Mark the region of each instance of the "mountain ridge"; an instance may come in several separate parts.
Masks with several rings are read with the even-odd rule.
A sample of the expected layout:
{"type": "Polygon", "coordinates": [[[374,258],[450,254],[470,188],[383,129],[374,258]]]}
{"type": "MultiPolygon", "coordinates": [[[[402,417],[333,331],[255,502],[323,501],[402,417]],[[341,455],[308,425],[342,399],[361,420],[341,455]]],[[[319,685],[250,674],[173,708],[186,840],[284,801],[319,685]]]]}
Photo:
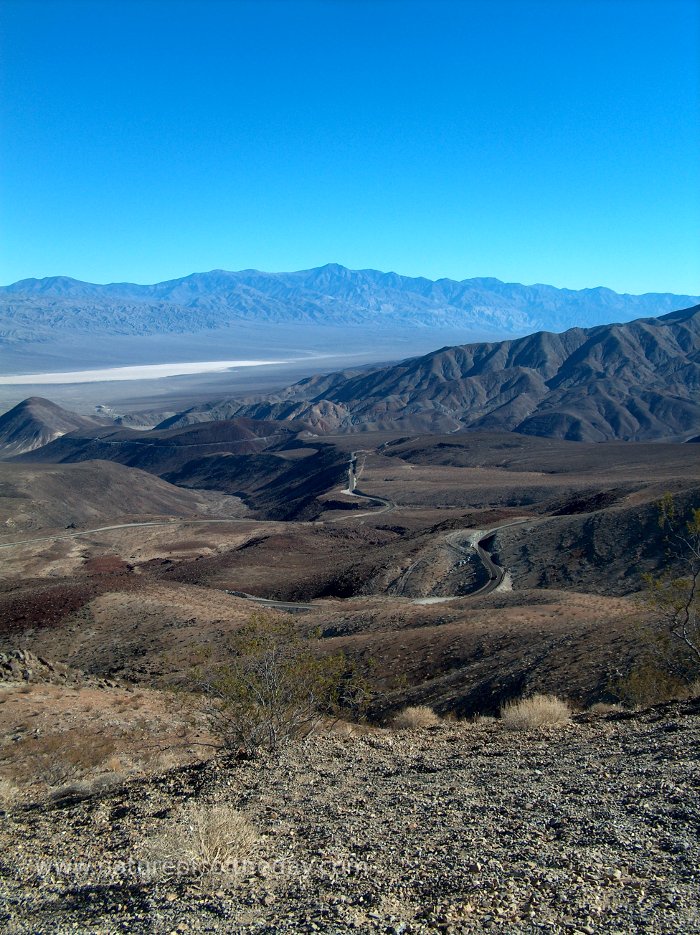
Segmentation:
{"type": "Polygon", "coordinates": [[[329,324],[365,328],[400,328],[441,327],[490,332],[495,337],[516,336],[538,330],[562,331],[576,325],[591,327],[618,318],[623,321],[646,316],[655,316],[697,303],[700,297],[668,293],[622,294],[601,286],[580,290],[562,289],[544,284],[523,285],[486,277],[457,281],[445,277],[435,280],[370,269],[354,270],[333,263],[306,271],[272,273],[253,270],[238,271],[214,270],[153,284],[116,283],[94,284],[63,276],[21,280],[0,288],[0,342],[9,343],[39,339],[48,334],[79,332],[122,334],[184,333],[228,327],[240,322],[329,324]]]}
{"type": "Polygon", "coordinates": [[[196,406],[168,420],[168,428],[214,418],[292,419],[307,423],[314,433],[347,432],[381,429],[448,432],[468,430],[501,430],[580,441],[641,440],[693,436],[700,425],[700,305],[663,316],[585,329],[574,328],[559,334],[543,331],[512,340],[445,347],[425,355],[364,372],[342,371],[309,377],[271,396],[240,401],[226,400],[196,406]]]}

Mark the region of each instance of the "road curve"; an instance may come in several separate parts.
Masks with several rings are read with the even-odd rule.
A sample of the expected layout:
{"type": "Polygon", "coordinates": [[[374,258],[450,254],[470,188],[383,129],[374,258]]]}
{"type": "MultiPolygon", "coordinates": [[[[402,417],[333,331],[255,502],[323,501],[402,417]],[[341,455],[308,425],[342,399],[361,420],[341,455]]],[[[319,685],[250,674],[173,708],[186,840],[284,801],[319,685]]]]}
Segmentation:
{"type": "Polygon", "coordinates": [[[199,525],[247,523],[275,523],[276,521],[257,520],[250,518],[240,518],[218,519],[213,518],[200,520],[188,519],[177,519],[157,521],[150,521],[126,523],[106,526],[77,531],[72,533],[64,533],[18,540],[12,542],[0,543],[0,549],[37,542],[70,539],[95,533],[129,528],[148,527],[168,527],[184,525],[199,525]]]}
{"type": "Polygon", "coordinates": [[[268,607],[293,613],[307,611],[315,609],[317,605],[310,603],[306,603],[286,601],[281,601],[259,597],[248,593],[235,590],[224,589],[227,594],[268,607]]]}
{"type": "Polygon", "coordinates": [[[497,589],[499,585],[503,582],[507,570],[494,562],[491,553],[484,548],[483,543],[503,529],[531,521],[529,517],[504,524],[487,531],[477,540],[475,547],[478,555],[485,567],[489,575],[489,580],[480,588],[470,594],[469,596],[488,594],[497,589]]]}
{"type": "Polygon", "coordinates": [[[351,514],[346,517],[336,518],[330,522],[338,521],[338,519],[345,519],[360,518],[358,516],[375,515],[392,511],[397,507],[393,500],[376,495],[372,495],[362,491],[357,488],[357,473],[356,469],[357,461],[357,455],[361,452],[366,451],[364,448],[351,452],[348,464],[348,484],[346,489],[341,492],[347,495],[360,497],[368,500],[373,501],[381,505],[381,509],[374,511],[370,514],[357,514],[354,516],[351,514]]]}

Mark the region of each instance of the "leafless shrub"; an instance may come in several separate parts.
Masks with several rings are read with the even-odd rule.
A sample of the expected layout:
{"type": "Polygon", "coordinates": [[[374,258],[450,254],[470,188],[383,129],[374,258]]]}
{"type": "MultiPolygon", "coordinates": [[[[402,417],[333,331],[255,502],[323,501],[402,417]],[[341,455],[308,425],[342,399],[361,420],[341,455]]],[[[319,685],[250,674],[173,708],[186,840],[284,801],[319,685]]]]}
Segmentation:
{"type": "Polygon", "coordinates": [[[396,714],[391,721],[391,726],[397,729],[422,729],[440,724],[440,719],[433,709],[428,706],[409,706],[396,714]]]}
{"type": "Polygon", "coordinates": [[[649,602],[655,610],[661,624],[660,638],[668,637],[682,647],[692,660],[696,673],[700,664],[700,534],[700,507],[693,507],[686,516],[678,515],[672,495],[667,492],[659,502],[659,525],[665,531],[668,563],[660,576],[646,575],[649,602]]]}
{"type": "Polygon", "coordinates": [[[530,697],[515,700],[505,703],[501,710],[501,719],[505,727],[514,730],[529,730],[552,727],[559,727],[569,723],[571,716],[571,709],[567,702],[553,695],[536,694],[530,697]]]}

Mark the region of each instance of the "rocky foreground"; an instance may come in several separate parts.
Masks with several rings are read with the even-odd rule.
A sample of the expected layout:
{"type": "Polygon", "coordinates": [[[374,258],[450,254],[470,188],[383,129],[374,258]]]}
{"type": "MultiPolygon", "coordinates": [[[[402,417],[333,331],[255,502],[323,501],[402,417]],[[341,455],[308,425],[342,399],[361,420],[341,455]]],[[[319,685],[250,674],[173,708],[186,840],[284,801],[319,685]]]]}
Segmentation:
{"type": "Polygon", "coordinates": [[[629,714],[585,715],[567,727],[535,732],[507,731],[497,722],[447,724],[416,731],[371,730],[355,737],[332,733],[287,750],[279,763],[241,762],[218,758],[84,799],[67,796],[48,805],[17,806],[0,816],[0,929],[20,933],[321,932],[444,933],[481,932],[700,932],[700,700],[629,714]],[[238,858],[225,871],[199,876],[194,868],[153,859],[155,841],[163,844],[195,805],[232,804],[247,816],[258,838],[251,844],[238,840],[238,858]]]}

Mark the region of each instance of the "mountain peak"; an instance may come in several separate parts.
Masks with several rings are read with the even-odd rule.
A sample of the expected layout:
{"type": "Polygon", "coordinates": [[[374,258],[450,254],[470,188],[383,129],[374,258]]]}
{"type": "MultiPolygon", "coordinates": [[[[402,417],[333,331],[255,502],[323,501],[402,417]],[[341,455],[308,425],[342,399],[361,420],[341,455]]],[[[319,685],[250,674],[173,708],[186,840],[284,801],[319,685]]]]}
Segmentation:
{"type": "Polygon", "coordinates": [[[81,429],[92,428],[101,421],[72,412],[43,397],[29,397],[19,403],[12,409],[0,416],[0,458],[4,459],[36,449],[65,434],[81,429]]]}

